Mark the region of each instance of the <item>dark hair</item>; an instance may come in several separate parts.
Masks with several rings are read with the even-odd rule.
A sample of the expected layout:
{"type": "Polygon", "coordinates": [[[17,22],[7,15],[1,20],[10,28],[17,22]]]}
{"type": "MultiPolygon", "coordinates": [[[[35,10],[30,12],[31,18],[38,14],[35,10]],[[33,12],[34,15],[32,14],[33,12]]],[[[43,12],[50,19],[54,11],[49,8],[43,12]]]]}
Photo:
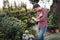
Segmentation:
{"type": "Polygon", "coordinates": [[[33,9],[41,6],[38,4],[34,4],[33,7],[33,9]]]}

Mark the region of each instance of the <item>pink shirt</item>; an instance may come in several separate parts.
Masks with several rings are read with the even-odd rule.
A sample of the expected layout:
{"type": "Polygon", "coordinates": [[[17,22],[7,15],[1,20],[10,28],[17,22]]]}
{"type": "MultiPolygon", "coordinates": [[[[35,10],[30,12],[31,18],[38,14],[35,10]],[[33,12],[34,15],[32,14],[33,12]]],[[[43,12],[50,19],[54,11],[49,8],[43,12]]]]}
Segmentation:
{"type": "Polygon", "coordinates": [[[42,17],[38,18],[41,20],[37,22],[39,23],[38,24],[39,28],[46,27],[47,27],[47,23],[48,17],[48,13],[47,9],[42,8],[42,10],[38,10],[37,13],[36,17],[38,17],[41,12],[42,12],[42,17]]]}

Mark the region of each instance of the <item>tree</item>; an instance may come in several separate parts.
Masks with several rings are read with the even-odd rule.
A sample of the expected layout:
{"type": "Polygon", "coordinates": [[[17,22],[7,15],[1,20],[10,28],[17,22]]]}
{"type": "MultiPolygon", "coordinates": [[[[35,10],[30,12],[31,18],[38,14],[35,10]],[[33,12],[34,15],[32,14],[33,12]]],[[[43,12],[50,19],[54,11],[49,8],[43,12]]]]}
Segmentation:
{"type": "Polygon", "coordinates": [[[16,10],[17,8],[17,6],[15,1],[14,0],[14,6],[16,10]]]}
{"type": "Polygon", "coordinates": [[[52,13],[56,14],[57,19],[56,22],[59,26],[60,22],[60,17],[59,19],[60,15],[60,0],[53,0],[53,4],[51,5],[51,9],[50,9],[52,13]]]}
{"type": "Polygon", "coordinates": [[[26,8],[27,5],[23,2],[21,2],[21,7],[26,9],[25,10],[27,13],[27,6],[26,8]]]}
{"type": "Polygon", "coordinates": [[[3,0],[3,9],[9,8],[9,1],[7,0],[3,0]]]}

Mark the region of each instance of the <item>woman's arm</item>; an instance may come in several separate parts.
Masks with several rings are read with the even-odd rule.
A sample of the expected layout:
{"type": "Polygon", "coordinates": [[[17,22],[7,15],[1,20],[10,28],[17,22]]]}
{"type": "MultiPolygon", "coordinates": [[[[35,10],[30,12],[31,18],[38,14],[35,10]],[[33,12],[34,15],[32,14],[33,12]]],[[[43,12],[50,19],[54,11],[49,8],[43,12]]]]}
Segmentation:
{"type": "Polygon", "coordinates": [[[39,19],[43,16],[42,11],[37,18],[38,19],[39,19]]]}
{"type": "Polygon", "coordinates": [[[48,14],[48,13],[47,9],[44,9],[43,11],[43,15],[40,19],[40,21],[45,20],[47,18],[48,14]]]}

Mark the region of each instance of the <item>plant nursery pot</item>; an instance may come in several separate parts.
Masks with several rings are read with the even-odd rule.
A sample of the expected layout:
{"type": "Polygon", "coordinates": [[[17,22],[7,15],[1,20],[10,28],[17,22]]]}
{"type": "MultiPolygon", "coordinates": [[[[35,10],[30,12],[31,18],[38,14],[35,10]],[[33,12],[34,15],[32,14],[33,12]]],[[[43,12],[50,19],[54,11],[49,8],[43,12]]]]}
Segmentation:
{"type": "Polygon", "coordinates": [[[59,29],[55,29],[55,32],[58,33],[59,33],[59,29]]]}

